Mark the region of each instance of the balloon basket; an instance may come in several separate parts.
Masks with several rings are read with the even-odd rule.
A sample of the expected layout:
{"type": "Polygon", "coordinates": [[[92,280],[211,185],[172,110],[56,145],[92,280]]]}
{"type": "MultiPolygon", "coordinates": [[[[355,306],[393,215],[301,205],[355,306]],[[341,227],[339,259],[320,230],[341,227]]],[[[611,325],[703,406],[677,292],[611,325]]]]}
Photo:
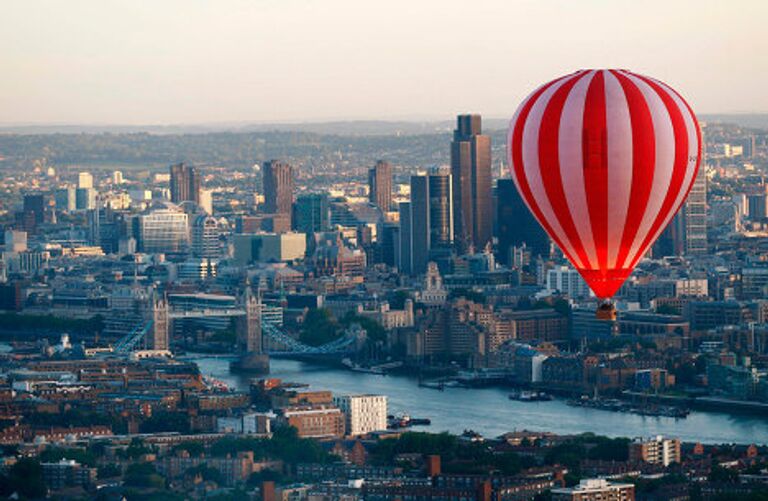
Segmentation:
{"type": "Polygon", "coordinates": [[[608,300],[601,300],[598,305],[595,316],[598,320],[602,320],[615,321],[617,318],[617,312],[615,304],[608,300]]]}

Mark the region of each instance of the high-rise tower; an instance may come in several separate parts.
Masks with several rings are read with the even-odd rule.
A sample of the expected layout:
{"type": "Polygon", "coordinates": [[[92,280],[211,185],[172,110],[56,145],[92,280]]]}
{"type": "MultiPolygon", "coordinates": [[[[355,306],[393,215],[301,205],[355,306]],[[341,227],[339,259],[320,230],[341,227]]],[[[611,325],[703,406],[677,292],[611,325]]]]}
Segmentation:
{"type": "Polygon", "coordinates": [[[707,253],[707,180],[703,163],[700,167],[692,188],[681,212],[684,218],[685,242],[685,254],[690,255],[702,255],[707,253]]]}
{"type": "Polygon", "coordinates": [[[531,251],[532,256],[540,255],[546,258],[549,257],[550,245],[549,238],[544,230],[532,214],[520,195],[512,179],[498,179],[496,189],[497,195],[498,261],[504,264],[510,264],[510,251],[512,247],[521,247],[524,243],[531,251]]]}
{"type": "Polygon", "coordinates": [[[267,213],[274,214],[280,214],[288,216],[290,222],[290,217],[292,213],[294,184],[292,168],[290,164],[279,160],[272,160],[264,163],[263,172],[263,188],[265,200],[264,208],[267,213]]]}
{"type": "Polygon", "coordinates": [[[171,201],[177,204],[186,201],[191,201],[199,205],[200,203],[200,180],[199,175],[195,167],[189,166],[183,163],[171,165],[169,169],[171,178],[170,181],[171,201]]]}
{"type": "Polygon", "coordinates": [[[368,180],[369,188],[369,201],[385,212],[390,211],[392,206],[392,172],[391,165],[385,161],[379,160],[374,167],[369,170],[369,176],[368,180]]]}
{"type": "Polygon", "coordinates": [[[404,250],[407,254],[403,271],[412,274],[420,274],[425,272],[429,261],[448,257],[452,252],[454,233],[452,177],[449,172],[437,169],[427,174],[411,176],[411,203],[400,205],[401,239],[405,245],[404,250]],[[402,211],[408,211],[407,215],[402,211]]]}
{"type": "Polygon", "coordinates": [[[491,162],[491,144],[490,137],[482,134],[480,115],[458,115],[457,126],[451,146],[451,166],[453,179],[454,207],[454,216],[456,240],[460,250],[466,251],[468,247],[483,248],[491,240],[492,234],[491,162]]]}

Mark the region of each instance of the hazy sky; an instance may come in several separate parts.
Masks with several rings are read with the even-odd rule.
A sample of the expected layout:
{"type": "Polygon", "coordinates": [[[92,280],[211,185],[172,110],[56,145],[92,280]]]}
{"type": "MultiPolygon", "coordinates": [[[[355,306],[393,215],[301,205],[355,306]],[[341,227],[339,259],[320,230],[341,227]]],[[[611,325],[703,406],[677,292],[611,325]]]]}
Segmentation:
{"type": "Polygon", "coordinates": [[[458,112],[478,112],[491,117],[511,117],[521,99],[540,83],[577,69],[591,67],[621,67],[663,79],[681,92],[698,113],[768,111],[768,1],[735,1],[497,0],[249,0],[123,0],[2,0],[0,15],[0,123],[157,124],[244,121],[286,121],[346,119],[450,118],[458,112]]]}

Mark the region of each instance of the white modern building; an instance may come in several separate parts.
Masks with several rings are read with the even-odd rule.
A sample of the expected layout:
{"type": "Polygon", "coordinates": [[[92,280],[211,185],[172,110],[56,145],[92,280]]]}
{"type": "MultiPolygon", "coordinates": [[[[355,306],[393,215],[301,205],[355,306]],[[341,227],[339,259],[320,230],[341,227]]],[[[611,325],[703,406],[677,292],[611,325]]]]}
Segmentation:
{"type": "Polygon", "coordinates": [[[633,501],[635,498],[634,485],[626,483],[614,483],[602,478],[597,479],[587,479],[581,480],[579,484],[573,487],[552,489],[551,493],[553,501],[563,501],[567,500],[580,501],[633,501]]]}
{"type": "Polygon", "coordinates": [[[78,172],[78,183],[77,187],[81,189],[91,189],[94,187],[93,182],[93,175],[88,172],[78,172]]]}
{"type": "Polygon", "coordinates": [[[334,397],[334,404],[344,413],[345,421],[346,434],[354,436],[387,429],[387,397],[382,395],[346,395],[334,397]]]}
{"type": "Polygon", "coordinates": [[[558,291],[572,298],[578,298],[589,297],[594,295],[584,279],[577,270],[568,266],[558,266],[547,271],[546,280],[546,288],[552,291],[558,291]]]}

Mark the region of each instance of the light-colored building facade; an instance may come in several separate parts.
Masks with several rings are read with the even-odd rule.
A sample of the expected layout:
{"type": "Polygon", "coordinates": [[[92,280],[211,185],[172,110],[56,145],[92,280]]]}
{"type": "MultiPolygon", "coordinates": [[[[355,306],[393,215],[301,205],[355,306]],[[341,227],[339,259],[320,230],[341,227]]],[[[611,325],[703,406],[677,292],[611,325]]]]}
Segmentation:
{"type": "Polygon", "coordinates": [[[658,464],[666,467],[673,463],[681,463],[681,443],[679,439],[666,439],[660,435],[649,439],[637,439],[629,445],[629,460],[635,462],[643,462],[651,464],[658,464]]]}
{"type": "Polygon", "coordinates": [[[344,413],[345,419],[346,435],[361,435],[376,431],[387,430],[387,397],[382,395],[346,395],[342,396],[334,397],[334,404],[344,413]]]}
{"type": "Polygon", "coordinates": [[[572,298],[590,297],[593,294],[586,282],[576,269],[566,266],[559,266],[547,271],[546,280],[546,288],[552,291],[558,291],[572,298]]]}
{"type": "Polygon", "coordinates": [[[138,217],[138,242],[140,251],[147,253],[175,253],[187,251],[189,242],[188,215],[182,211],[174,204],[167,202],[154,204],[148,211],[138,217]]]}
{"type": "Polygon", "coordinates": [[[554,489],[551,492],[553,501],[633,501],[635,498],[634,484],[612,483],[605,479],[582,479],[579,484],[573,487],[554,489]]]}
{"type": "Polygon", "coordinates": [[[302,233],[258,233],[254,234],[238,234],[234,236],[234,259],[240,266],[255,262],[287,262],[302,259],[306,252],[306,235],[302,233]]]}

